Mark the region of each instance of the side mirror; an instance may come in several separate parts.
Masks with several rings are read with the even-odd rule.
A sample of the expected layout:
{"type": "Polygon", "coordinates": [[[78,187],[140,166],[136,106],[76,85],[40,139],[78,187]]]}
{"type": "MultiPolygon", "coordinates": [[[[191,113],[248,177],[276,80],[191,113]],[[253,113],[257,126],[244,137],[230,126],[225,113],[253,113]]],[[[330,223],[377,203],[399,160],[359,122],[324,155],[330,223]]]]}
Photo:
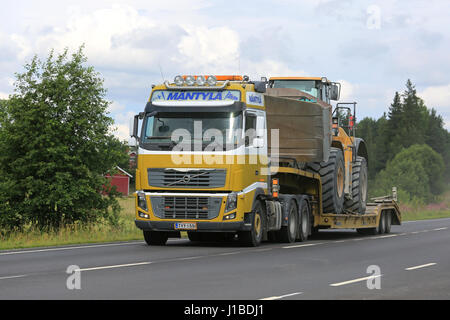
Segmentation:
{"type": "Polygon", "coordinates": [[[340,97],[340,85],[336,84],[338,83],[333,83],[330,88],[330,100],[338,101],[340,97]]]}
{"type": "Polygon", "coordinates": [[[140,115],[135,115],[134,118],[133,127],[131,137],[132,137],[138,140],[139,139],[138,134],[138,128],[140,115]]]}

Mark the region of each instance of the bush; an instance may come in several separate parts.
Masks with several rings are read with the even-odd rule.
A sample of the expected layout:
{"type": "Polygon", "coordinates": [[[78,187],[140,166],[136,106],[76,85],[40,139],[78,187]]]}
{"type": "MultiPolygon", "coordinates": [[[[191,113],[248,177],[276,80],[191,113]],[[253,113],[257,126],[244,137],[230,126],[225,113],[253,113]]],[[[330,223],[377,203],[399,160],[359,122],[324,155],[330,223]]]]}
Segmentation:
{"type": "Polygon", "coordinates": [[[3,229],[19,228],[29,223],[42,228],[57,228],[67,223],[79,222],[91,222],[100,219],[106,219],[112,222],[117,221],[118,206],[114,189],[106,196],[102,195],[103,185],[109,184],[104,174],[123,161],[126,156],[122,151],[116,138],[110,134],[110,127],[114,122],[106,113],[109,102],[105,100],[106,91],[103,87],[103,81],[93,68],[84,65],[87,60],[81,49],[70,57],[66,50],[55,58],[53,51],[43,63],[35,56],[30,63],[25,65],[25,73],[16,74],[15,92],[1,108],[0,129],[0,225],[3,229]]]}
{"type": "Polygon", "coordinates": [[[445,168],[442,156],[427,145],[414,145],[408,148],[403,149],[387,164],[386,169],[381,171],[375,178],[374,186],[370,192],[371,196],[389,195],[393,186],[398,187],[399,201],[418,204],[422,204],[433,199],[433,196],[440,194],[444,189],[444,185],[443,176],[445,168]]]}

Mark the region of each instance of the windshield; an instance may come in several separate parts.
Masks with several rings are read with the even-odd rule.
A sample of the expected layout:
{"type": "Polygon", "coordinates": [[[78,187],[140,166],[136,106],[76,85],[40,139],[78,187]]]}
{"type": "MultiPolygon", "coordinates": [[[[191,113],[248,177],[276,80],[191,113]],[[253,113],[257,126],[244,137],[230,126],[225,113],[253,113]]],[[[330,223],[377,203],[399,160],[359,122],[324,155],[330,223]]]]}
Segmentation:
{"type": "Polygon", "coordinates": [[[200,112],[191,113],[185,112],[181,113],[169,112],[161,112],[153,116],[145,118],[143,130],[142,144],[150,149],[170,149],[177,144],[184,143],[193,145],[195,142],[201,145],[203,150],[212,144],[221,146],[220,150],[228,150],[236,148],[240,141],[242,125],[242,112],[235,113],[219,112],[198,113],[200,112]]]}
{"type": "Polygon", "coordinates": [[[299,90],[307,93],[317,98],[318,98],[318,90],[315,86],[315,81],[313,80],[277,80],[273,82],[273,88],[291,88],[299,90]]]}

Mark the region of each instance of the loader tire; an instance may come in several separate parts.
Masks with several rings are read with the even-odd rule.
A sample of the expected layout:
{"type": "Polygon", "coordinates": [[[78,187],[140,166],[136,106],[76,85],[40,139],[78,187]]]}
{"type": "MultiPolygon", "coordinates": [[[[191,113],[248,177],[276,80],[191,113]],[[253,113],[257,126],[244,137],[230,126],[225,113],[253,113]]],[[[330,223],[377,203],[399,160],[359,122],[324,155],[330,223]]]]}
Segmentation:
{"type": "Polygon", "coordinates": [[[345,209],[354,213],[360,214],[364,214],[366,210],[366,206],[368,187],[368,173],[367,162],[365,158],[357,156],[355,164],[353,164],[352,173],[352,199],[347,199],[345,202],[345,209]]]}
{"type": "Polygon", "coordinates": [[[334,213],[339,214],[343,212],[344,206],[344,184],[345,174],[344,159],[342,151],[340,149],[332,147],[330,150],[330,155],[327,162],[316,162],[307,164],[307,170],[319,174],[321,178],[322,190],[322,204],[324,213],[334,213]]]}

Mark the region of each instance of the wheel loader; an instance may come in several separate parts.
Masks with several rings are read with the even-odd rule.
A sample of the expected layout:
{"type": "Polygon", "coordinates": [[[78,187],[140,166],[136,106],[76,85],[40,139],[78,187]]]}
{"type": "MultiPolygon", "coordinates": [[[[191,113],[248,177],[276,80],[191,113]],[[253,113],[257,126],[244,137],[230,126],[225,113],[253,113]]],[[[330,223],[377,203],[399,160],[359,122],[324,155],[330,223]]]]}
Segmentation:
{"type": "MultiPolygon", "coordinates": [[[[368,166],[369,160],[366,145],[363,139],[355,137],[356,107],[356,102],[345,102],[337,103],[332,113],[331,101],[338,101],[340,97],[341,85],[337,82],[332,82],[324,77],[271,77],[269,81],[269,85],[266,93],[269,97],[271,107],[279,112],[280,106],[286,106],[286,98],[290,100],[297,100],[288,110],[295,108],[307,108],[309,104],[319,105],[331,115],[331,119],[324,115],[321,130],[324,134],[322,148],[322,161],[310,161],[311,157],[291,148],[294,143],[286,137],[279,137],[285,143],[281,147],[280,156],[293,156],[302,168],[320,175],[322,186],[322,203],[324,212],[342,213],[349,212],[364,214],[366,209],[368,177],[368,166]],[[305,105],[299,105],[298,101],[304,101],[305,105]]],[[[311,150],[310,146],[305,145],[305,139],[300,137],[305,148],[311,150]]],[[[298,134],[302,131],[297,127],[291,134],[298,134]]],[[[305,118],[311,114],[304,114],[305,118]]],[[[309,133],[316,129],[312,128],[309,133]]],[[[272,126],[282,125],[281,123],[272,126]]]]}

